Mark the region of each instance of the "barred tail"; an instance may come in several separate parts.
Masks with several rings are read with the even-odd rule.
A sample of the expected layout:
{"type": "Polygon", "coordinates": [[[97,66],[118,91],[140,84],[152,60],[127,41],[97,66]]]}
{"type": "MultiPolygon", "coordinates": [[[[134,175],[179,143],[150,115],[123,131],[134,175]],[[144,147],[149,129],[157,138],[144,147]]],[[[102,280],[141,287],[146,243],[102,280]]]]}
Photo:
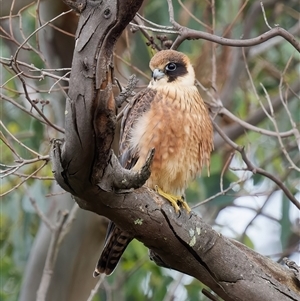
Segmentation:
{"type": "Polygon", "coordinates": [[[96,266],[93,276],[96,277],[102,273],[109,275],[113,272],[117,265],[123,253],[128,245],[133,239],[131,235],[117,227],[111,222],[108,229],[106,238],[106,242],[103,250],[96,266]]]}

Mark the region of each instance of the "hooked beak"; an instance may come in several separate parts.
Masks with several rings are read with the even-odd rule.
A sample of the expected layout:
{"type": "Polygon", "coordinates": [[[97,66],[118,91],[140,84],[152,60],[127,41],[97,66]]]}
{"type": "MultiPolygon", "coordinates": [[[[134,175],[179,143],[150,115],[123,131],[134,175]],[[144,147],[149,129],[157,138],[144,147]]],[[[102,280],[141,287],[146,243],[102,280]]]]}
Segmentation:
{"type": "Polygon", "coordinates": [[[160,79],[165,76],[165,73],[162,71],[158,69],[154,69],[152,73],[152,78],[156,81],[160,79]]]}

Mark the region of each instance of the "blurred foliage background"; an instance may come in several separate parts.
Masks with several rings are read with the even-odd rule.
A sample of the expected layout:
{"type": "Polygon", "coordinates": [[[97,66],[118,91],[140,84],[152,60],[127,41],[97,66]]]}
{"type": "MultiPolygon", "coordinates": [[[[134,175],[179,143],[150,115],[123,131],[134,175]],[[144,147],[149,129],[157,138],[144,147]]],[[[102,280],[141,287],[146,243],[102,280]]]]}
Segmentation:
{"type": "MultiPolygon", "coordinates": [[[[103,218],[77,208],[70,196],[53,182],[51,165],[48,157],[51,139],[63,136],[64,108],[78,16],[74,12],[58,15],[69,10],[61,1],[46,0],[35,2],[18,0],[2,2],[1,31],[1,159],[0,242],[1,253],[0,300],[6,301],[23,300],[35,300],[53,231],[42,220],[43,216],[55,226],[59,212],[72,211],[66,232],[58,249],[47,300],[87,300],[98,280],[92,278],[92,273],[102,247],[107,221],[103,218]]],[[[252,163],[277,177],[298,201],[300,197],[299,168],[299,118],[299,54],[289,42],[279,36],[265,42],[245,49],[219,45],[203,40],[186,40],[178,49],[188,55],[193,63],[200,86],[199,90],[209,107],[213,107],[217,98],[228,111],[213,114],[214,120],[233,141],[242,146],[252,163]],[[269,117],[262,108],[268,108],[271,102],[275,113],[269,117]],[[241,123],[241,120],[251,126],[253,130],[241,123]],[[276,133],[270,135],[260,129],[276,133]],[[288,133],[282,137],[277,133],[288,133]]],[[[299,263],[299,210],[272,180],[248,170],[241,157],[216,134],[209,178],[206,171],[192,183],[186,193],[187,200],[201,216],[219,232],[236,239],[264,255],[280,262],[285,256],[299,263]]],[[[201,292],[203,285],[189,276],[157,266],[149,260],[148,251],[140,242],[133,241],[124,254],[121,262],[112,276],[101,279],[100,288],[91,300],[164,300],[208,300],[201,292]]],[[[227,1],[173,0],[176,21],[181,25],[232,39],[253,38],[269,30],[259,1],[231,0],[227,1]]],[[[139,79],[136,91],[146,87],[151,75],[148,66],[150,58],[156,51],[144,34],[133,25],[129,25],[118,42],[115,53],[115,69],[118,80],[124,87],[130,74],[135,73],[139,79]]],[[[266,18],[271,27],[282,26],[300,41],[299,2],[295,0],[279,1],[263,1],[266,18]]],[[[143,4],[139,15],[159,25],[170,26],[167,1],[149,0],[143,4]]],[[[158,47],[164,47],[162,40],[175,40],[176,35],[145,30],[158,47]]],[[[156,28],[153,24],[145,22],[148,27],[156,28]]]]}

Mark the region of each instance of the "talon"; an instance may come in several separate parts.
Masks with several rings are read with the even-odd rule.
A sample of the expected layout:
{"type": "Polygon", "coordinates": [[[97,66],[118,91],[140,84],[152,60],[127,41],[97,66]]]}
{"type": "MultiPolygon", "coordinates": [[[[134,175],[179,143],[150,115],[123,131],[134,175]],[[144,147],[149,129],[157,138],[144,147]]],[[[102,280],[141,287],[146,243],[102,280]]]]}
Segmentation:
{"type": "Polygon", "coordinates": [[[187,201],[186,203],[182,197],[181,201],[182,200],[181,202],[182,206],[186,209],[187,213],[190,213],[191,209],[187,203],[187,201]]]}
{"type": "Polygon", "coordinates": [[[178,205],[178,201],[182,206],[182,207],[186,209],[186,210],[188,214],[191,210],[187,203],[184,200],[182,196],[178,196],[166,193],[161,188],[156,185],[155,186],[155,191],[160,195],[169,201],[174,208],[176,213],[177,213],[180,211],[180,207],[178,205]]]}

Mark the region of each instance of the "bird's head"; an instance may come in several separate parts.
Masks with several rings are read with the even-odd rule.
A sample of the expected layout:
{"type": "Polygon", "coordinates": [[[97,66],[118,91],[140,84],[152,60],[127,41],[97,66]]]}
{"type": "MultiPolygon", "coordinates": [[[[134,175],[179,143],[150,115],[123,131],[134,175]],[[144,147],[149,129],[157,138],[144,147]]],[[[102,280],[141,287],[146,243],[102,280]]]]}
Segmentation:
{"type": "Polygon", "coordinates": [[[168,84],[174,84],[182,86],[187,86],[194,85],[195,79],[195,75],[194,70],[192,66],[188,57],[184,54],[180,52],[172,50],[164,50],[155,54],[151,60],[149,64],[150,68],[152,71],[152,78],[150,82],[149,87],[157,87],[162,86],[168,84]]]}

